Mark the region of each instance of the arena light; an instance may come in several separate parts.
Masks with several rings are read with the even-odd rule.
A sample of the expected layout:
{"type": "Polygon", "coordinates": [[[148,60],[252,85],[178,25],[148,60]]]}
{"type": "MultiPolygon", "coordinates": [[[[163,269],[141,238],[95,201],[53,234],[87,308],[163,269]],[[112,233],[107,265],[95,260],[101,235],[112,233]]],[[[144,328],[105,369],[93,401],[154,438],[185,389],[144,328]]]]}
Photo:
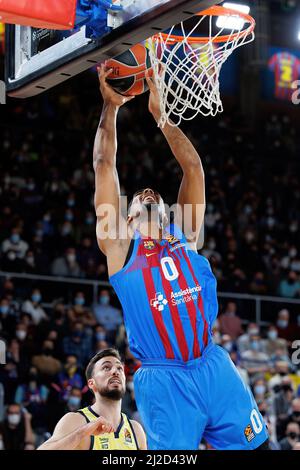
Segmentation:
{"type": "MultiPolygon", "coordinates": [[[[217,20],[217,27],[227,29],[241,30],[243,27],[245,23],[243,19],[233,16],[220,16],[217,20]]],[[[250,8],[248,5],[228,2],[225,2],[222,6],[226,8],[227,8],[238,11],[247,14],[251,13],[250,12],[250,8]]]]}

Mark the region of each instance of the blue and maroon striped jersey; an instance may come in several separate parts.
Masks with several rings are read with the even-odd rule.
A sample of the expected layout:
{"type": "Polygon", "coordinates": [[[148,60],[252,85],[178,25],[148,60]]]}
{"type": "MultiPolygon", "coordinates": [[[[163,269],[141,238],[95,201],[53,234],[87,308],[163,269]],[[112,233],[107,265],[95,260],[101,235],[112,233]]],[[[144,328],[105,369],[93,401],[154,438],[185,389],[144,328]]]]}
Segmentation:
{"type": "Polygon", "coordinates": [[[171,224],[167,229],[168,236],[162,241],[142,238],[137,231],[135,235],[132,254],[127,264],[118,272],[110,277],[110,281],[116,292],[122,305],[124,313],[124,320],[129,342],[130,349],[138,359],[172,359],[186,361],[198,358],[206,347],[212,340],[211,328],[217,316],[218,310],[216,287],[216,281],[207,259],[193,251],[188,249],[186,239],[177,226],[171,224]]]}

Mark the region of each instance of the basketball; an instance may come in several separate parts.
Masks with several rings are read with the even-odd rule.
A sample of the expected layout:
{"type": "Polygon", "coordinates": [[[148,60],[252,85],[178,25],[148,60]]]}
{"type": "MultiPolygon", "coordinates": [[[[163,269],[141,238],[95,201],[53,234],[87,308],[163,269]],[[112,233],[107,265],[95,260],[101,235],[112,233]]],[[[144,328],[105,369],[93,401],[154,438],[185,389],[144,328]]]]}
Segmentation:
{"type": "Polygon", "coordinates": [[[148,49],[143,44],[138,44],[116,57],[107,61],[106,64],[106,69],[114,69],[107,79],[107,83],[114,88],[117,92],[126,96],[133,96],[142,94],[148,90],[148,86],[145,77],[146,70],[148,71],[150,76],[152,76],[152,71],[150,58],[148,49]]]}

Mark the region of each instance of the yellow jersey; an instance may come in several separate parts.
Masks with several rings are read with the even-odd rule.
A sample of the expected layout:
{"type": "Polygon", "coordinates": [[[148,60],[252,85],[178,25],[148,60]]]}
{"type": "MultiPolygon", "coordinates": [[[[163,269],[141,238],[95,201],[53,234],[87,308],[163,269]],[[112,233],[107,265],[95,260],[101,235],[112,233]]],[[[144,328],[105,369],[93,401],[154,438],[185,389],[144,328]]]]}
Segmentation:
{"type": "MultiPolygon", "coordinates": [[[[107,433],[96,436],[91,436],[91,441],[90,450],[138,450],[138,443],[135,434],[134,430],[130,421],[127,416],[123,413],[121,413],[121,418],[120,423],[116,432],[112,433],[107,433]]],[[[95,421],[99,416],[90,406],[77,411],[84,416],[87,422],[95,421]]]]}

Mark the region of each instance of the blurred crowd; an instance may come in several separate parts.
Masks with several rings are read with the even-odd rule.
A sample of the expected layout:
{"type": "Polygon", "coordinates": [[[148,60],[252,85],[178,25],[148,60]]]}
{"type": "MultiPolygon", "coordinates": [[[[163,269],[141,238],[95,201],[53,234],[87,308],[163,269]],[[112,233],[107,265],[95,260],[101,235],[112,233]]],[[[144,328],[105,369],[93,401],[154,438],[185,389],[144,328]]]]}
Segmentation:
{"type": "MultiPolygon", "coordinates": [[[[81,80],[71,82],[72,86],[28,100],[14,100],[6,111],[5,121],[0,124],[0,261],[2,271],[20,272],[102,280],[107,280],[106,263],[97,246],[95,234],[95,216],[93,204],[94,178],[92,163],[92,147],[101,109],[101,101],[98,95],[96,76],[87,73],[81,80]],[[81,88],[76,96],[76,86],[81,88]]],[[[299,152],[300,141],[296,126],[287,115],[273,115],[263,120],[256,129],[249,128],[238,111],[231,110],[215,119],[200,119],[189,122],[184,129],[195,145],[201,155],[206,177],[207,209],[205,223],[205,244],[202,253],[209,258],[217,278],[220,291],[256,294],[268,294],[300,299],[300,251],[298,239],[300,212],[299,152]]],[[[176,202],[181,176],[181,171],[164,138],[147,109],[147,96],[142,96],[120,109],[118,124],[118,168],[122,193],[130,199],[135,191],[146,186],[157,188],[170,206],[176,202]]]]}
{"type": "MultiPolygon", "coordinates": [[[[96,304],[88,305],[84,293],[79,291],[75,293],[72,304],[68,306],[58,302],[51,308],[44,308],[42,302],[43,292],[35,287],[22,300],[12,281],[6,280],[1,285],[0,324],[0,338],[5,340],[7,345],[6,364],[0,367],[0,449],[35,449],[51,435],[58,420],[66,413],[93,404],[93,397],[87,386],[84,375],[86,365],[91,357],[98,351],[108,347],[116,347],[124,358],[127,383],[125,396],[123,400],[123,410],[129,417],[140,421],[134,398],[133,376],[140,364],[129,351],[123,323],[121,310],[113,305],[113,299],[109,289],[101,289],[96,304]]],[[[300,338],[300,328],[293,321],[287,309],[280,310],[273,322],[263,328],[253,322],[244,325],[239,315],[237,304],[230,301],[224,307],[213,328],[214,341],[227,351],[236,365],[245,383],[251,387],[260,410],[269,428],[272,448],[278,450],[300,449],[300,347],[294,344],[295,338],[300,338]]],[[[200,448],[210,448],[204,441],[200,448]]]]}
{"type": "MultiPolygon", "coordinates": [[[[108,281],[106,263],[97,246],[95,236],[95,217],[93,205],[94,177],[92,166],[92,147],[101,109],[95,73],[88,73],[77,80],[31,100],[10,102],[0,123],[0,271],[75,278],[108,281]]],[[[299,155],[299,137],[295,125],[287,115],[274,115],[262,120],[254,130],[236,109],[217,118],[193,121],[183,128],[201,154],[206,177],[207,209],[205,223],[205,243],[202,253],[210,260],[220,291],[264,295],[277,295],[283,298],[300,298],[300,251],[298,238],[300,214],[299,155]]],[[[71,297],[38,283],[18,282],[3,276],[0,287],[0,336],[8,345],[7,364],[0,367],[0,449],[34,449],[50,436],[56,423],[63,414],[93,402],[84,378],[84,368],[91,356],[99,350],[109,346],[117,346],[125,360],[127,389],[122,408],[128,415],[139,420],[135,403],[132,378],[139,365],[128,349],[120,308],[109,289],[101,289],[94,303],[83,289],[73,290],[71,297]],[[47,308],[43,303],[47,297],[47,308]]],[[[297,353],[293,348],[293,341],[300,338],[300,315],[291,315],[286,308],[276,312],[268,326],[242,322],[245,315],[233,301],[223,307],[214,329],[215,341],[228,351],[244,379],[252,388],[260,410],[268,424],[274,449],[300,449],[300,376],[297,353]]],[[[147,185],[158,189],[168,204],[176,202],[181,173],[162,135],[147,111],[147,97],[140,97],[119,111],[118,130],[118,168],[122,192],[130,198],[135,191],[147,185]]]]}
{"type": "Polygon", "coordinates": [[[127,343],[121,311],[111,304],[110,291],[106,289],[100,290],[96,305],[87,306],[84,293],[79,291],[75,293],[72,304],[68,307],[58,302],[50,309],[45,309],[42,304],[42,292],[35,287],[22,301],[12,281],[5,281],[1,284],[0,323],[0,339],[4,339],[7,345],[6,364],[0,367],[0,449],[30,449],[35,448],[51,435],[58,420],[68,411],[73,411],[93,403],[93,396],[87,386],[85,379],[85,368],[92,356],[101,350],[113,346],[117,347],[124,359],[127,382],[126,394],[123,400],[123,411],[135,419],[139,419],[134,399],[133,382],[133,375],[140,365],[130,352],[127,343]]]}

